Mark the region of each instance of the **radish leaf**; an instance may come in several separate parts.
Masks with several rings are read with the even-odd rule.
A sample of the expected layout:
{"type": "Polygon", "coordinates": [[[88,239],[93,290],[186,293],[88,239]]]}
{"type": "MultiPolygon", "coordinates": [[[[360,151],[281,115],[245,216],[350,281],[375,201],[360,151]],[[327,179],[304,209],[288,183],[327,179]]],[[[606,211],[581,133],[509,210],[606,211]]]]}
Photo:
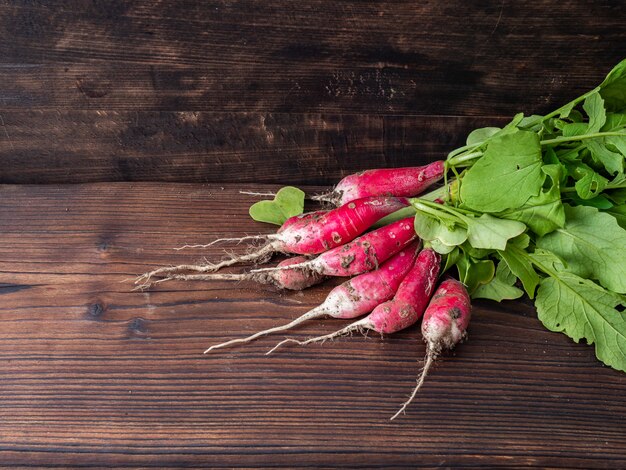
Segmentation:
{"type": "Polygon", "coordinates": [[[595,208],[582,206],[576,207],[565,205],[566,222],[565,226],[537,240],[537,246],[551,251],[565,261],[568,266],[568,270],[582,277],[596,279],[606,288],[618,293],[626,294],[626,231],[617,224],[615,218],[602,212],[595,208]]]}
{"type": "Polygon", "coordinates": [[[536,304],[539,318],[548,330],[565,333],[578,343],[583,338],[590,344],[595,343],[596,357],[606,364],[618,370],[626,371],[626,315],[615,308],[619,305],[626,306],[621,297],[604,289],[593,282],[568,272],[559,272],[557,277],[552,276],[542,279],[537,293],[536,304]]]}
{"type": "Polygon", "coordinates": [[[539,194],[544,177],[541,171],[541,150],[538,134],[524,130],[495,137],[488,145],[483,155],[467,172],[462,179],[460,194],[464,206],[483,212],[499,212],[520,207],[531,197],[539,194]]]}
{"type": "Polygon", "coordinates": [[[495,275],[489,283],[478,286],[472,295],[472,298],[481,298],[494,300],[498,302],[505,300],[517,299],[523,295],[523,291],[515,286],[516,276],[511,272],[506,263],[501,261],[498,265],[496,269],[495,275]]]}
{"type": "Polygon", "coordinates": [[[260,201],[252,205],[249,210],[250,216],[257,221],[281,225],[289,218],[303,213],[305,193],[298,188],[287,186],[278,191],[273,200],[260,201]]]}

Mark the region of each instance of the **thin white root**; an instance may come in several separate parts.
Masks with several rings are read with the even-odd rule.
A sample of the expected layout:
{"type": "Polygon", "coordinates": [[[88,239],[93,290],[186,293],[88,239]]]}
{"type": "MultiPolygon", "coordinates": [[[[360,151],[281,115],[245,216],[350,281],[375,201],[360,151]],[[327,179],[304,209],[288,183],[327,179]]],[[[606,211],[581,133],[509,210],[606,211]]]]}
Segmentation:
{"type": "Polygon", "coordinates": [[[356,330],[370,329],[372,326],[367,319],[362,319],[332,333],[325,335],[315,337],[302,341],[297,340],[290,338],[288,338],[280,342],[265,354],[269,355],[281,346],[289,342],[297,343],[298,345],[303,346],[315,342],[322,342],[349,334],[356,330]]]}
{"type": "Polygon", "coordinates": [[[251,262],[261,264],[270,260],[273,254],[279,252],[271,242],[255,251],[244,255],[234,255],[229,259],[211,265],[212,269],[208,272],[213,272],[226,267],[241,263],[251,262]]]}
{"type": "Polygon", "coordinates": [[[242,194],[257,196],[261,196],[275,197],[276,195],[276,193],[272,192],[267,192],[265,193],[259,192],[245,191],[241,191],[240,189],[239,193],[242,194]]]}
{"type": "Polygon", "coordinates": [[[333,192],[328,192],[330,193],[317,194],[309,197],[309,199],[314,201],[321,202],[326,202],[335,205],[337,204],[337,199],[333,192]]]}
{"type": "Polygon", "coordinates": [[[235,241],[239,244],[246,240],[270,240],[275,238],[275,234],[270,234],[268,235],[263,235],[247,236],[235,238],[223,238],[217,239],[207,244],[202,244],[184,245],[180,247],[176,247],[173,249],[179,251],[181,250],[191,248],[207,248],[218,243],[222,242],[231,241],[235,241]]]}
{"type": "Polygon", "coordinates": [[[230,281],[240,281],[253,278],[246,273],[241,274],[231,273],[225,274],[213,273],[211,274],[173,274],[158,280],[152,281],[147,281],[132,290],[142,290],[164,282],[173,280],[190,281],[219,281],[223,280],[230,281]]]}
{"type": "Polygon", "coordinates": [[[276,251],[273,244],[270,243],[251,253],[245,255],[233,256],[229,259],[214,264],[208,263],[201,265],[182,265],[159,268],[137,277],[134,283],[143,288],[148,287],[152,284],[151,279],[154,277],[169,277],[173,275],[181,274],[187,271],[191,271],[199,273],[209,273],[217,271],[222,268],[234,265],[240,263],[253,262],[262,263],[268,261],[276,251]]]}
{"type": "Polygon", "coordinates": [[[250,270],[251,274],[257,273],[268,272],[273,272],[282,270],[307,269],[312,265],[312,261],[305,261],[300,263],[283,266],[278,266],[267,268],[262,268],[250,270]]]}
{"type": "Polygon", "coordinates": [[[273,333],[283,331],[294,327],[308,320],[323,316],[325,314],[317,309],[313,309],[289,323],[288,324],[272,328],[258,332],[245,338],[235,339],[209,347],[209,348],[203,352],[206,354],[215,349],[218,349],[230,346],[234,344],[247,343],[259,337],[273,333]]]}
{"type": "Polygon", "coordinates": [[[150,280],[154,277],[168,277],[185,271],[204,272],[210,272],[215,270],[213,264],[208,263],[204,265],[182,265],[158,268],[137,277],[134,283],[139,285],[139,287],[148,287],[152,284],[150,280]]]}
{"type": "Polygon", "coordinates": [[[402,413],[404,413],[407,407],[412,401],[423,384],[429,370],[433,363],[436,356],[430,348],[428,348],[424,366],[411,395],[409,398],[402,406],[389,420],[393,420],[402,413]]]}

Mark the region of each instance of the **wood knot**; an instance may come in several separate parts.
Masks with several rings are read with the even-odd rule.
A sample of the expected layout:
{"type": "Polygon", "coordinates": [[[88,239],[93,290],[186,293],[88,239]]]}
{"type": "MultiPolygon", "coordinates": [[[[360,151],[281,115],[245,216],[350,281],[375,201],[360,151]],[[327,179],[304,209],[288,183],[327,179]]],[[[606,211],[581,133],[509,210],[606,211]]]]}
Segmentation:
{"type": "Polygon", "coordinates": [[[148,329],[146,320],[140,317],[137,317],[128,322],[128,330],[129,336],[133,337],[146,338],[148,329]]]}
{"type": "Polygon", "coordinates": [[[101,318],[104,314],[105,312],[105,308],[101,303],[97,302],[88,306],[87,313],[88,317],[92,318],[93,319],[97,319],[101,318]]]}

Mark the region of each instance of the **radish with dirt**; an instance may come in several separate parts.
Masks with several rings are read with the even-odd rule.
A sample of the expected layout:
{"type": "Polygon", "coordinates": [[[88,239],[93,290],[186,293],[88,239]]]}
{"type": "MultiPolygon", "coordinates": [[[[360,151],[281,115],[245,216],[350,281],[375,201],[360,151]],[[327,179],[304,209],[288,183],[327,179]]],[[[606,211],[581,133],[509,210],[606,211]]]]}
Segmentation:
{"type": "Polygon", "coordinates": [[[411,197],[419,195],[430,186],[444,177],[445,171],[445,161],[436,161],[427,165],[418,167],[392,168],[367,170],[347,176],[340,181],[331,192],[313,197],[314,200],[330,202],[334,205],[339,206],[361,198],[375,196],[396,196],[411,197]]]}
{"type": "Polygon", "coordinates": [[[249,342],[259,337],[269,334],[287,330],[312,319],[328,316],[340,319],[350,319],[358,317],[371,311],[378,305],[393,297],[402,281],[413,265],[421,243],[415,241],[381,265],[379,269],[362,274],[347,281],[332,289],[322,304],[287,324],[258,332],[245,338],[232,340],[212,346],[205,351],[205,353],[236,344],[249,342]]]}
{"type": "Polygon", "coordinates": [[[419,253],[412,268],[402,281],[392,299],[381,303],[366,317],[351,324],[333,333],[312,338],[304,341],[300,341],[289,338],[282,341],[266,354],[269,354],[282,345],[291,342],[301,345],[305,345],[310,343],[324,341],[348,334],[354,331],[372,330],[382,334],[391,334],[411,326],[420,319],[432,295],[440,271],[441,257],[433,249],[427,248],[419,253]]]}
{"type": "Polygon", "coordinates": [[[391,419],[395,418],[404,411],[414,398],[421,387],[433,363],[443,350],[451,349],[465,338],[471,315],[471,308],[470,297],[464,285],[455,279],[450,278],[443,281],[437,289],[424,314],[421,330],[423,338],[427,345],[425,364],[415,387],[409,399],[404,403],[400,409],[391,419]]]}
{"type": "Polygon", "coordinates": [[[313,270],[291,269],[281,269],[288,268],[293,265],[300,265],[309,261],[304,255],[291,258],[285,259],[279,263],[276,269],[267,272],[229,273],[189,274],[171,274],[166,277],[140,285],[135,289],[142,289],[171,280],[190,281],[252,281],[260,284],[271,285],[279,289],[299,291],[320,283],[327,277],[313,270]]]}
{"type": "Polygon", "coordinates": [[[187,264],[171,267],[163,267],[144,274],[137,279],[136,283],[142,285],[149,282],[152,277],[157,276],[161,277],[186,271],[203,272],[212,272],[231,265],[250,262],[259,263],[266,262],[276,253],[311,255],[318,254],[349,242],[364,232],[380,219],[409,205],[407,198],[387,197],[369,197],[354,201],[330,211],[318,211],[292,217],[286,220],[276,234],[248,237],[237,239],[230,238],[226,240],[262,239],[268,241],[265,245],[250,253],[234,257],[216,264],[192,265],[187,264]]]}

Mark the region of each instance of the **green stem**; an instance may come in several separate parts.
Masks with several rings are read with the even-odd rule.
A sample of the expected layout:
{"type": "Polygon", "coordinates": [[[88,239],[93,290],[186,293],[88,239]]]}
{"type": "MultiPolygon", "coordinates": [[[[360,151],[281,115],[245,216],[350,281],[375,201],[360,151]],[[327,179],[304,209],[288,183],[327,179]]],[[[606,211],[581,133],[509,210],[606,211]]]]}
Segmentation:
{"type": "MultiPolygon", "coordinates": [[[[602,192],[609,190],[618,189],[622,189],[626,188],[626,181],[619,184],[612,185],[609,183],[606,185],[602,192]]],[[[561,192],[564,193],[576,192],[576,188],[574,187],[565,187],[561,189],[561,192]]]]}
{"type": "Polygon", "coordinates": [[[569,107],[573,107],[577,104],[584,100],[589,96],[594,93],[600,90],[600,87],[597,87],[591,90],[584,94],[578,97],[554,111],[548,114],[543,116],[539,123],[542,123],[551,118],[561,114],[563,110],[569,107]]]}
{"type": "Polygon", "coordinates": [[[448,165],[453,167],[465,162],[473,160],[483,155],[482,150],[473,152],[457,156],[452,158],[447,161],[448,165]]]}
{"type": "Polygon", "coordinates": [[[559,137],[552,139],[544,140],[540,142],[542,146],[556,144],[564,142],[569,142],[608,136],[626,136],[626,132],[597,132],[599,133],[586,134],[574,136],[566,137],[559,137]]]}
{"type": "Polygon", "coordinates": [[[447,207],[443,205],[435,204],[436,208],[432,208],[428,205],[431,203],[426,204],[427,201],[422,201],[415,199],[410,201],[416,209],[425,213],[433,216],[439,219],[446,219],[450,220],[454,222],[458,222],[458,217],[455,215],[451,215],[441,209],[447,207]]]}

